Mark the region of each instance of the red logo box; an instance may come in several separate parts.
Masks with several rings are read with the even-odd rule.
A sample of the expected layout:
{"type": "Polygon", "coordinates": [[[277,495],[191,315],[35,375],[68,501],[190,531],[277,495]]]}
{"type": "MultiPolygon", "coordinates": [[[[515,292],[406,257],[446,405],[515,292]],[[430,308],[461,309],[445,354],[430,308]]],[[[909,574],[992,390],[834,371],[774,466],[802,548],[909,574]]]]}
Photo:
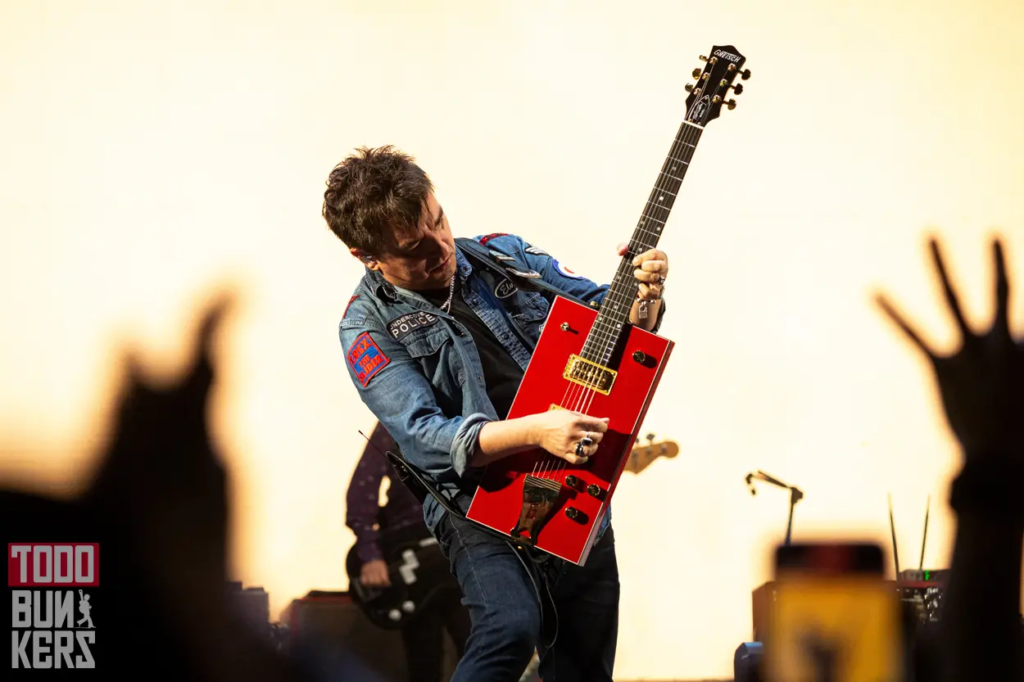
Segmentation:
{"type": "Polygon", "coordinates": [[[99,543],[8,543],[8,587],[39,587],[48,588],[99,587],[99,543]]]}

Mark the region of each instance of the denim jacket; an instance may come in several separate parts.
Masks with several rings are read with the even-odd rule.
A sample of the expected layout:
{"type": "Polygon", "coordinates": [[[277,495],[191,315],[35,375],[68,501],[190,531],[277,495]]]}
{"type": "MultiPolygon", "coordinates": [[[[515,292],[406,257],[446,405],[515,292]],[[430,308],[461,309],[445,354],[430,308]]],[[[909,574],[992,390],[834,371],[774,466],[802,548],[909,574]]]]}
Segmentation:
{"type": "MultiPolygon", "coordinates": [[[[390,284],[378,272],[367,269],[341,319],[339,334],[351,378],[361,398],[396,441],[406,461],[463,511],[468,509],[483,469],[468,466],[478,443],[479,432],[487,422],[500,420],[486,392],[480,357],[470,333],[452,317],[416,293],[390,284]]],[[[457,245],[456,260],[463,298],[525,372],[540,335],[554,295],[522,290],[510,279],[488,269],[475,268],[457,245]]],[[[496,234],[474,238],[495,254],[511,255],[540,275],[546,282],[585,302],[602,301],[608,289],[572,272],[551,256],[514,235],[496,234]]],[[[430,496],[424,503],[424,521],[433,532],[445,509],[430,496]]]]}

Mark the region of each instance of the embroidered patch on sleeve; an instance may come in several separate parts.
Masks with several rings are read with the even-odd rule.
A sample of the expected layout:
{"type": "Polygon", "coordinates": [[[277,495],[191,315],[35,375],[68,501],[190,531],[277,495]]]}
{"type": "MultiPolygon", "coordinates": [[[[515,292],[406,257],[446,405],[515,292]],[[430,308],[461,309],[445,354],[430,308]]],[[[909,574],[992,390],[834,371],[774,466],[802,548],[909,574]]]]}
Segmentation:
{"type": "Polygon", "coordinates": [[[486,245],[488,241],[495,238],[508,235],[508,233],[494,233],[484,236],[479,239],[479,243],[482,245],[486,245]]]}
{"type": "Polygon", "coordinates": [[[366,388],[371,380],[390,363],[390,359],[386,356],[367,331],[357,337],[347,353],[347,359],[361,385],[366,388]]]}
{"type": "Polygon", "coordinates": [[[557,271],[564,276],[568,278],[575,279],[582,279],[582,276],[575,273],[571,270],[559,262],[560,261],[555,260],[554,263],[557,271]]]}
{"type": "Polygon", "coordinates": [[[546,256],[550,254],[543,250],[538,247],[532,245],[528,245],[524,252],[529,254],[541,256],[546,256]]]}

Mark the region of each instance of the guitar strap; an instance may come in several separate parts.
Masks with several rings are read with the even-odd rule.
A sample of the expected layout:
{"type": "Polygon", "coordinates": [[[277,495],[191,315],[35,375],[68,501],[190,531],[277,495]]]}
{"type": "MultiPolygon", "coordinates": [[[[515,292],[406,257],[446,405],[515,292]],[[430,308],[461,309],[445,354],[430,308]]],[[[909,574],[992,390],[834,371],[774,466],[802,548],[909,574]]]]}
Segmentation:
{"type": "Polygon", "coordinates": [[[384,454],[398,473],[399,478],[409,489],[422,505],[426,499],[427,495],[434,497],[442,506],[448,512],[462,518],[466,518],[464,513],[454,505],[431,484],[422,477],[411,467],[407,464],[401,453],[388,450],[384,454]]]}
{"type": "Polygon", "coordinates": [[[499,276],[510,280],[522,289],[530,291],[545,291],[564,298],[584,306],[589,305],[576,297],[554,286],[543,280],[540,274],[532,270],[513,256],[485,247],[473,239],[463,238],[456,238],[455,242],[475,264],[479,265],[495,273],[499,276]]]}
{"type": "Polygon", "coordinates": [[[558,615],[551,592],[551,586],[557,564],[552,561],[555,557],[533,551],[531,548],[518,542],[483,525],[470,521],[463,512],[411,467],[407,463],[397,447],[394,452],[388,449],[384,455],[397,471],[400,480],[423,504],[428,494],[434,497],[447,512],[471,523],[477,528],[481,529],[500,539],[519,551],[515,551],[532,582],[542,611],[542,637],[546,640],[545,644],[548,648],[553,645],[558,633],[558,615]]]}

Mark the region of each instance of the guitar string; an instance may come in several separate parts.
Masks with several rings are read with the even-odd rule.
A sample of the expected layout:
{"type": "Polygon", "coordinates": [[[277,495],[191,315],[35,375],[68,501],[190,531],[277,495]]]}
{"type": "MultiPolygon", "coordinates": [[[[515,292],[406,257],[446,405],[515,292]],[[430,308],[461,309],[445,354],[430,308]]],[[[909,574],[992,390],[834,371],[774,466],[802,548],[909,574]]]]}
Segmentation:
{"type": "MultiPolygon", "coordinates": [[[[665,174],[663,170],[659,175],[659,179],[655,184],[655,191],[652,191],[651,199],[656,194],[662,194],[667,192],[673,196],[666,206],[660,206],[655,204],[655,209],[664,209],[664,219],[660,221],[662,225],[666,224],[672,208],[674,205],[675,198],[682,184],[682,176],[678,180],[679,186],[675,188],[676,192],[670,192],[668,188],[673,185],[672,181],[665,178],[665,174]],[[663,187],[658,187],[663,181],[667,186],[663,187]]],[[[643,213],[637,230],[642,236],[645,232],[653,238],[650,243],[643,243],[646,241],[641,239],[641,247],[645,250],[656,246],[661,234],[661,229],[654,233],[646,230],[643,226],[647,212],[646,209],[643,213]]],[[[606,363],[612,351],[613,345],[618,342],[618,338],[621,332],[621,323],[615,325],[615,331],[611,333],[611,337],[602,343],[606,349],[602,359],[602,364],[606,363]]],[[[677,159],[674,154],[676,148],[680,141],[677,136],[665,162],[663,168],[668,168],[670,159],[677,162],[677,164],[681,162],[688,166],[688,162],[683,162],[682,159],[677,159]]],[[[586,402],[585,407],[580,411],[587,414],[592,406],[596,391],[591,390],[586,402]]],[[[634,299],[639,285],[631,281],[627,290],[633,291],[633,296],[623,296],[627,300],[634,299]]],[[[686,133],[681,136],[684,137],[683,144],[691,145],[691,149],[695,150],[696,144],[685,141],[686,133]]],[[[624,269],[628,271],[634,269],[631,259],[624,269]]],[[[669,178],[675,178],[671,174],[667,174],[669,178]]],[[[629,309],[623,314],[628,315],[629,309]]],[[[594,368],[593,373],[598,372],[594,368]]],[[[633,305],[629,305],[630,310],[633,305]]],[[[692,150],[690,153],[692,159],[692,150]]],[[[620,312],[620,316],[624,313],[620,312]]],[[[597,448],[600,449],[600,444],[597,448]]],[[[683,174],[685,176],[685,169],[683,174]]]]}
{"type": "MultiPolygon", "coordinates": [[[[674,136],[672,145],[645,206],[631,240],[630,249],[620,262],[619,270],[606,297],[615,309],[635,297],[639,282],[623,289],[618,284],[627,280],[626,276],[633,268],[631,254],[652,248],[657,245],[684,177],[690,160],[682,157],[692,156],[702,129],[685,124],[681,124],[682,134],[674,136]],[[666,193],[671,195],[668,205],[653,203],[652,200],[659,201],[666,193]],[[678,179],[671,173],[681,163],[684,168],[678,179]],[[646,226],[652,219],[661,224],[654,231],[646,226]],[[675,180],[680,184],[671,190],[675,180]],[[673,160],[677,165],[669,167],[673,160]],[[627,294],[632,289],[633,297],[627,294]],[[691,149],[687,155],[687,145],[691,149]]],[[[601,360],[605,363],[612,350],[613,342],[621,335],[622,323],[606,323],[610,329],[604,330],[599,322],[595,320],[595,334],[588,336],[582,355],[596,357],[596,349],[606,348],[601,360]],[[588,354],[586,346],[591,346],[588,354]]],[[[571,381],[560,405],[586,415],[597,392],[571,381]]],[[[550,456],[544,458],[539,473],[535,462],[534,472],[544,478],[552,477],[566,469],[568,463],[563,458],[550,456]]],[[[582,379],[592,385],[600,370],[588,364],[582,379]]],[[[613,311],[620,318],[626,317],[631,309],[631,305],[627,309],[613,311]]]]}
{"type": "MultiPolygon", "coordinates": [[[[625,318],[628,312],[624,304],[635,298],[636,285],[631,287],[627,285],[624,292],[620,284],[628,279],[629,270],[634,268],[628,254],[620,263],[618,271],[606,297],[606,309],[610,306],[619,318],[625,318]],[[630,297],[628,292],[632,288],[634,295],[630,297]]],[[[648,200],[634,233],[634,237],[631,241],[630,254],[655,247],[661,231],[653,231],[644,225],[651,219],[664,224],[665,220],[653,215],[659,209],[665,209],[664,219],[667,219],[671,207],[653,204],[648,200]],[[654,239],[644,239],[645,236],[654,239]]],[[[601,362],[607,362],[612,342],[621,334],[622,322],[609,322],[601,314],[595,322],[594,334],[586,341],[583,354],[597,360],[595,347],[608,349],[601,358],[601,362]]],[[[674,154],[680,143],[691,144],[686,140],[679,140],[677,136],[663,166],[650,197],[654,199],[656,195],[667,193],[674,195],[678,192],[672,192],[669,188],[674,180],[678,180],[681,186],[682,178],[676,178],[666,171],[671,160],[688,166],[688,163],[677,158],[674,154]]],[[[570,402],[576,402],[578,406],[585,395],[570,395],[570,402]]],[[[593,371],[587,374],[587,378],[593,380],[593,371]]],[[[579,386],[574,383],[570,386],[579,386]]]]}
{"type": "MultiPolygon", "coordinates": [[[[607,296],[612,306],[618,308],[629,299],[628,290],[632,288],[635,299],[637,284],[621,292],[619,283],[626,280],[625,276],[633,267],[629,254],[643,247],[652,248],[660,237],[661,229],[652,230],[644,225],[652,219],[664,225],[670,213],[671,207],[652,203],[651,199],[666,192],[674,196],[669,203],[674,205],[674,197],[679,188],[674,193],[669,189],[675,180],[681,185],[689,161],[676,155],[681,151],[683,156],[687,156],[685,146],[694,149],[701,129],[684,124],[682,134],[674,136],[673,143],[656,181],[631,241],[632,247],[620,262],[619,271],[607,296]],[[677,178],[667,171],[675,170],[675,166],[669,167],[672,161],[683,164],[684,172],[677,178]]],[[[596,392],[572,381],[563,397],[561,406],[585,414],[592,404],[596,392]]],[[[596,352],[593,346],[607,348],[602,359],[606,362],[611,350],[611,343],[621,332],[621,323],[609,323],[609,330],[604,330],[596,320],[595,333],[587,339],[584,346],[591,346],[589,354],[584,351],[582,355],[594,357],[596,352]]],[[[534,473],[546,478],[565,469],[567,463],[560,457],[543,458],[539,473],[535,462],[534,473]]],[[[598,369],[588,365],[582,378],[588,383],[593,382],[598,369]]],[[[620,318],[628,314],[628,310],[615,310],[620,318]]]]}
{"type": "MultiPolygon", "coordinates": [[[[675,197],[682,182],[682,177],[677,178],[671,174],[681,162],[684,167],[683,176],[688,162],[674,155],[680,148],[680,143],[694,147],[686,137],[688,133],[692,135],[695,129],[681,124],[680,131],[685,140],[679,140],[680,134],[674,135],[673,144],[659,173],[653,189],[636,227],[630,245],[629,253],[639,253],[656,245],[661,233],[661,227],[652,230],[646,226],[652,220],[664,225],[671,210],[670,206],[659,205],[651,201],[657,195],[667,193],[675,197]],[[674,181],[679,183],[674,192],[669,189],[674,181]],[[657,209],[664,209],[666,213],[662,217],[657,209]],[[675,161],[676,165],[669,167],[670,161],[675,161]]],[[[593,347],[609,347],[610,342],[621,333],[622,323],[607,322],[601,314],[595,322],[595,330],[584,345],[584,356],[596,356],[593,347]],[[607,331],[601,324],[608,326],[607,331]]],[[[633,296],[628,295],[629,286],[624,292],[620,283],[628,280],[628,272],[632,266],[628,256],[623,258],[605,300],[607,304],[615,308],[624,307],[623,304],[635,297],[636,288],[632,286],[633,296]]],[[[578,395],[577,389],[563,396],[563,404],[568,396],[570,404],[578,401],[586,396],[578,395]]],[[[623,318],[628,314],[628,310],[616,310],[618,317],[623,318]]],[[[606,362],[610,350],[606,350],[601,362],[606,362]]],[[[593,379],[593,370],[584,377],[593,379]]],[[[578,384],[572,383],[569,388],[574,389],[578,384]]],[[[686,148],[681,148],[684,154],[686,148]]]]}
{"type": "MultiPolygon", "coordinates": [[[[676,193],[668,192],[673,195],[668,206],[655,204],[648,200],[648,206],[653,206],[655,211],[662,208],[665,212],[664,219],[654,218],[662,226],[653,232],[643,226],[646,218],[653,218],[654,211],[649,216],[647,207],[642,213],[638,227],[634,232],[634,240],[641,246],[652,248],[657,244],[674,204],[676,194],[680,188],[704,127],[697,125],[690,125],[685,120],[681,127],[686,130],[682,135],[676,136],[659,177],[651,194],[651,198],[660,193],[667,191],[667,187],[659,187],[665,180],[664,176],[673,177],[670,173],[665,173],[664,169],[668,167],[669,159],[682,163],[684,167],[682,174],[678,179],[679,183],[676,193]],[[682,148],[684,158],[677,158],[674,154],[680,144],[691,147],[688,153],[682,148]],[[653,244],[646,244],[642,238],[644,234],[654,237],[653,244]]],[[[615,324],[606,331],[602,329],[599,320],[595,320],[595,329],[585,342],[583,355],[589,346],[605,347],[605,352],[601,359],[606,362],[613,349],[613,343],[621,332],[621,323],[615,324]]],[[[584,388],[575,402],[574,410],[586,415],[593,402],[596,390],[584,388]]],[[[551,468],[544,467],[544,473],[558,474],[567,468],[568,462],[561,458],[553,458],[551,468]]],[[[629,298],[625,291],[615,291],[614,285],[621,280],[617,276],[605,298],[612,298],[612,303],[616,306],[625,301],[620,300],[616,301],[614,296],[621,296],[625,299],[629,298]]],[[[588,365],[584,378],[588,384],[592,384],[598,369],[588,365]]],[[[571,382],[569,390],[563,396],[563,403],[567,395],[572,396],[578,383],[571,382]]],[[[720,80],[712,95],[704,91],[703,95],[711,97],[717,96],[722,88],[720,80]]],[[[625,256],[620,264],[620,270],[631,268],[631,263],[625,256]]],[[[633,298],[635,298],[639,283],[627,288],[633,290],[633,298]]],[[[628,311],[615,311],[621,318],[624,312],[628,315],[628,311]]]]}

